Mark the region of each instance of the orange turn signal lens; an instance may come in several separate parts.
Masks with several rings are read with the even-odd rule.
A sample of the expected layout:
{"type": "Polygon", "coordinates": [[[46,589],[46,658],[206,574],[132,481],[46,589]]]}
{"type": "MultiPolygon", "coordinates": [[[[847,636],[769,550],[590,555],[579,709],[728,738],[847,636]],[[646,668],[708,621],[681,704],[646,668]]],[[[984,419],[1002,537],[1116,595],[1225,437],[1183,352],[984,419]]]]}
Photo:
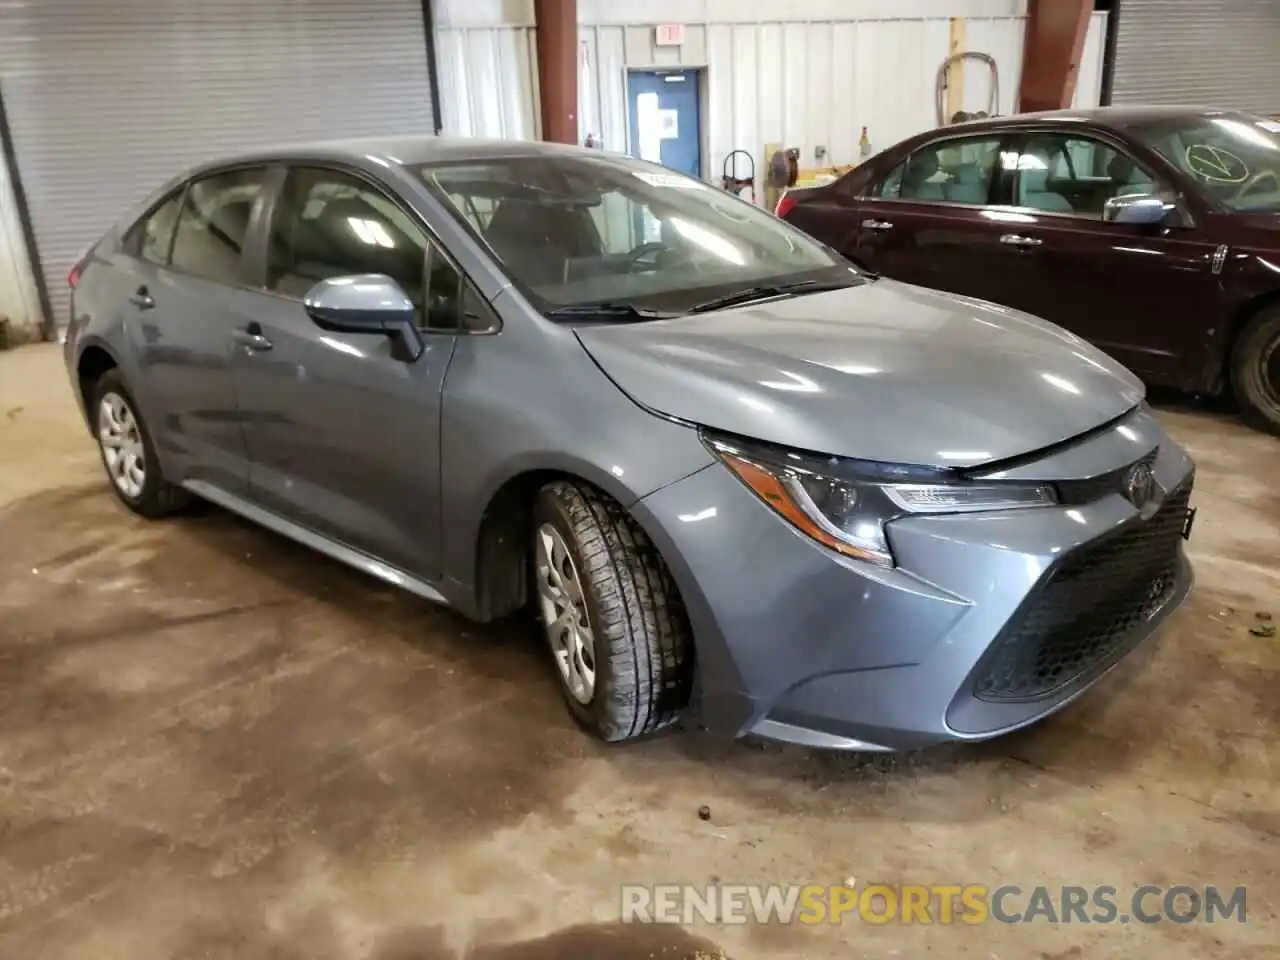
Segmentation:
{"type": "Polygon", "coordinates": [[[723,461],[751,490],[776,512],[803,533],[836,552],[883,566],[891,564],[889,558],[882,554],[859,547],[842,539],[826,528],[798,503],[785,482],[773,473],[747,459],[723,450],[719,453],[723,461]]]}

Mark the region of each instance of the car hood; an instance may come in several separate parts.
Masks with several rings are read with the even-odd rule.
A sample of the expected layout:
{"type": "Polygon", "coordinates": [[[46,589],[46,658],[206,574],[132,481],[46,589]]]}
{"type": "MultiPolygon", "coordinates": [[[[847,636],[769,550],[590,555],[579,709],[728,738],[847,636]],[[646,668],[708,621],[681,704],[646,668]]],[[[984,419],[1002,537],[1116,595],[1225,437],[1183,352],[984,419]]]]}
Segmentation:
{"type": "Polygon", "coordinates": [[[1144,387],[1125,368],[1072,334],[1031,316],[988,303],[882,279],[860,286],[668,320],[578,328],[577,337],[607,375],[635,401],[657,412],[737,435],[824,454],[902,463],[968,467],[1024,454],[1073,437],[1116,418],[1140,402],[1144,387]]]}

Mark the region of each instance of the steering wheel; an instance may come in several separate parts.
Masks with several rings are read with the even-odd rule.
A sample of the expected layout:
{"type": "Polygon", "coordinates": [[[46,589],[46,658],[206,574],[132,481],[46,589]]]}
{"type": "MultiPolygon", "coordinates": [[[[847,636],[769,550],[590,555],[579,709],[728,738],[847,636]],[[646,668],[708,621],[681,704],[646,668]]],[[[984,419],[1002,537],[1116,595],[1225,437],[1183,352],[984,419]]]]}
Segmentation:
{"type": "Polygon", "coordinates": [[[626,256],[632,270],[644,265],[644,261],[651,258],[655,267],[661,254],[669,250],[668,246],[662,242],[650,241],[641,244],[629,251],[626,256]]]}
{"type": "Polygon", "coordinates": [[[1258,173],[1241,186],[1234,198],[1241,199],[1253,192],[1259,183],[1268,180],[1272,181],[1276,190],[1280,191],[1280,178],[1274,170],[1267,169],[1258,173]]]}

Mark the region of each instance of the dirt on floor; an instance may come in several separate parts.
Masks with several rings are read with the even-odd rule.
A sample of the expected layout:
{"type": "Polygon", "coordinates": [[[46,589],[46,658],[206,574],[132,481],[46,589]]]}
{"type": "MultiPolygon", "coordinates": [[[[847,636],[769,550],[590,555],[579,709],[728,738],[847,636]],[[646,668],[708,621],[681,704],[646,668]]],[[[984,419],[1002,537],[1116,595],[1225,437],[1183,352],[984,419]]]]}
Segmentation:
{"type": "Polygon", "coordinates": [[[716,740],[691,730],[616,749],[593,742],[570,722],[537,638],[527,623],[479,627],[209,507],[157,524],[136,519],[112,499],[53,348],[42,345],[0,355],[0,957],[130,960],[217,958],[400,960],[627,960],[750,957],[1178,958],[1280,957],[1280,640],[1258,615],[1280,615],[1280,441],[1185,407],[1161,415],[1198,461],[1198,518],[1190,548],[1199,576],[1193,596],[1165,630],[1074,706],[1035,728],[989,744],[878,760],[716,740]],[[711,924],[694,915],[686,926],[621,924],[622,884],[1018,884],[1025,898],[1036,887],[1111,885],[1122,908],[1139,885],[1247,888],[1247,922],[899,924],[711,924]]]}

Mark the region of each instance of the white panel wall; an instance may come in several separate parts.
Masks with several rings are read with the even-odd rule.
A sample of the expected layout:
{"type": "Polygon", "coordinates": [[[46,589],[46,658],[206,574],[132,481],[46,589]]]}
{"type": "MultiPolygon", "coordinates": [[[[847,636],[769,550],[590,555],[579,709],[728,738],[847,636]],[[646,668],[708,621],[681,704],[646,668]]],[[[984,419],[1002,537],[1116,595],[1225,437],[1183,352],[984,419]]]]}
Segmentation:
{"type": "Polygon", "coordinates": [[[1107,12],[1095,12],[1091,18],[1078,72],[1076,93],[1072,105],[1081,108],[1094,107],[1100,105],[1101,90],[1104,64],[1104,51],[1108,17],[1107,12]]]}
{"type": "MultiPolygon", "coordinates": [[[[709,180],[720,176],[726,156],[736,148],[751,152],[762,175],[765,143],[780,143],[800,148],[803,167],[856,162],[861,128],[866,125],[875,150],[936,124],[936,72],[948,52],[951,16],[987,15],[967,20],[967,48],[991,54],[1000,66],[1000,112],[1012,112],[1021,62],[1025,17],[1022,3],[963,0],[882,3],[871,0],[792,1],[784,7],[764,3],[674,0],[639,5],[598,0],[579,0],[584,63],[579,130],[601,136],[606,150],[627,150],[627,69],[678,66],[704,69],[703,172],[709,180]],[[685,22],[685,43],[678,47],[656,46],[655,27],[658,22],[685,22]],[[644,22],[625,22],[641,8],[644,22]],[[826,147],[825,157],[818,162],[816,148],[826,147]],[[776,19],[785,8],[787,20],[776,19]]],[[[990,84],[989,70],[977,63],[966,68],[965,109],[987,109],[990,84]]]]}
{"type": "Polygon", "coordinates": [[[438,0],[434,7],[438,78],[441,95],[441,118],[446,135],[530,139],[539,137],[538,76],[532,0],[438,0]]]}
{"type": "Polygon", "coordinates": [[[23,238],[15,199],[6,164],[0,159],[0,318],[7,318],[14,329],[19,329],[28,337],[34,335],[33,330],[39,327],[41,320],[36,289],[31,272],[29,259],[23,238]]]}

